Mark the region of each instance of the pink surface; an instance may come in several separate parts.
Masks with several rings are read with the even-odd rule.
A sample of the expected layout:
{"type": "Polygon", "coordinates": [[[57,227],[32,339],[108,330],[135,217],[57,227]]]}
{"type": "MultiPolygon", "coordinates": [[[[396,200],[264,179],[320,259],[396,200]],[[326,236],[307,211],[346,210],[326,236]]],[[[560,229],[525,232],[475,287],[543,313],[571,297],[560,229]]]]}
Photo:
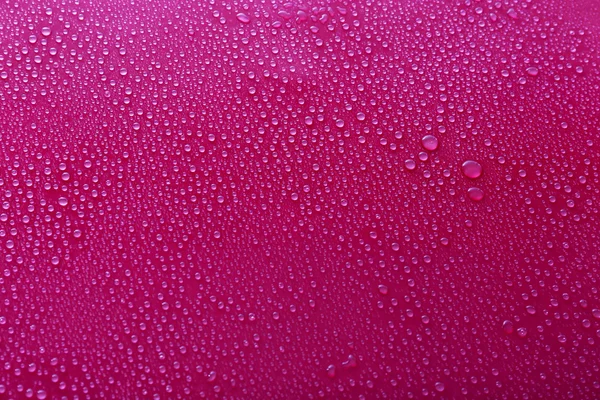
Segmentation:
{"type": "Polygon", "coordinates": [[[3,2],[0,12],[0,399],[202,399],[400,399],[409,398],[486,399],[600,399],[599,191],[600,137],[600,3],[596,0],[556,1],[243,1],[112,1],[45,3],[34,1],[3,2]]]}

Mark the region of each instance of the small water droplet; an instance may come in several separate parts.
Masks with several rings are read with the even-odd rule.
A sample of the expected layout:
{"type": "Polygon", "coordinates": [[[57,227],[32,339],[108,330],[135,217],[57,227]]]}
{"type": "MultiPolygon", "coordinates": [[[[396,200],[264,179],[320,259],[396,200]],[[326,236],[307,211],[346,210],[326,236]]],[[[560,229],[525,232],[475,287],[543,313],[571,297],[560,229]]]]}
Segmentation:
{"type": "Polygon", "coordinates": [[[514,330],[514,326],[512,322],[508,320],[505,320],[503,323],[502,327],[504,332],[507,334],[512,334],[514,330]]]}
{"type": "Polygon", "coordinates": [[[481,189],[474,187],[470,188],[469,187],[468,192],[469,198],[475,201],[479,201],[483,199],[484,195],[484,193],[481,189]]]}
{"type": "Polygon", "coordinates": [[[216,372],[215,371],[211,371],[208,376],[208,382],[214,382],[216,380],[217,376],[216,372]]]}
{"type": "Polygon", "coordinates": [[[329,378],[334,378],[335,376],[336,371],[335,370],[335,366],[333,365],[329,365],[327,368],[327,374],[329,378]]]}

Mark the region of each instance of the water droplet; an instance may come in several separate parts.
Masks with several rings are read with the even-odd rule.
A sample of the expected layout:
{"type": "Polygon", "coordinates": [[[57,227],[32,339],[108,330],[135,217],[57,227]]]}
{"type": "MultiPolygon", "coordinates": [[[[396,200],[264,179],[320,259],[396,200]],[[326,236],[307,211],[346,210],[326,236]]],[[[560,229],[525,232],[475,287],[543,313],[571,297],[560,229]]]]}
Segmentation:
{"type": "Polygon", "coordinates": [[[484,197],[484,193],[481,189],[474,187],[468,189],[468,197],[474,201],[479,201],[483,199],[484,197]]]}
{"type": "Polygon", "coordinates": [[[435,136],[431,135],[427,135],[422,138],[422,144],[424,148],[430,151],[435,151],[438,147],[438,140],[435,136]]]}
{"type": "Polygon", "coordinates": [[[386,285],[380,284],[378,287],[379,292],[383,295],[387,295],[388,293],[388,287],[386,285]]]}
{"type": "Polygon", "coordinates": [[[502,327],[504,332],[507,334],[512,334],[514,330],[514,326],[512,322],[508,320],[505,320],[503,323],[502,327]]]}
{"type": "Polygon", "coordinates": [[[208,376],[208,382],[213,382],[215,381],[217,377],[217,373],[215,371],[211,371],[208,376]]]}
{"type": "Polygon", "coordinates": [[[482,167],[478,162],[470,160],[466,161],[462,164],[462,169],[465,176],[472,179],[475,179],[481,176],[482,172],[482,167]]]}
{"type": "Polygon", "coordinates": [[[336,369],[334,365],[329,365],[327,368],[327,374],[329,378],[334,378],[336,373],[336,369]]]}
{"type": "Polygon", "coordinates": [[[245,24],[248,24],[250,21],[250,17],[246,14],[242,13],[238,13],[237,15],[237,19],[241,22],[245,24]]]}

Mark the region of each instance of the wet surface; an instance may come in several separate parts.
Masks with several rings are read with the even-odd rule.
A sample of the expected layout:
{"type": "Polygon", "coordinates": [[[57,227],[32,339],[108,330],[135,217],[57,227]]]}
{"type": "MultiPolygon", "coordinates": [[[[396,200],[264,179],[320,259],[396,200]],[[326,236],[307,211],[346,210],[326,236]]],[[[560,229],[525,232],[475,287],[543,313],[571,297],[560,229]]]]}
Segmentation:
{"type": "Polygon", "coordinates": [[[157,399],[456,398],[483,399],[600,398],[599,192],[600,130],[600,7],[598,1],[489,1],[223,2],[219,1],[100,2],[3,2],[0,16],[0,398],[12,399],[153,398],[157,399]]]}

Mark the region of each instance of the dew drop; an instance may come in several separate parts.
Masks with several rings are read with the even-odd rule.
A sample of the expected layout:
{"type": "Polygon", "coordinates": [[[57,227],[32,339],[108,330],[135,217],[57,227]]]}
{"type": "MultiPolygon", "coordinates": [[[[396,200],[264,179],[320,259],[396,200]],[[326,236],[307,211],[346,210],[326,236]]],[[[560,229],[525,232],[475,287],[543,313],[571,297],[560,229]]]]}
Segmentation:
{"type": "Polygon", "coordinates": [[[474,201],[479,201],[483,199],[484,197],[484,193],[481,189],[474,187],[468,189],[468,197],[474,201]]]}
{"type": "Polygon", "coordinates": [[[239,21],[245,24],[248,24],[250,21],[250,17],[246,14],[242,13],[238,13],[236,16],[239,21]]]}
{"type": "Polygon", "coordinates": [[[462,169],[465,176],[472,179],[475,179],[481,176],[482,172],[482,167],[478,162],[470,160],[466,161],[462,164],[462,169]]]}
{"type": "Polygon", "coordinates": [[[422,143],[423,147],[427,150],[432,151],[436,150],[438,147],[438,140],[435,136],[431,135],[427,135],[422,138],[422,143]]]}

